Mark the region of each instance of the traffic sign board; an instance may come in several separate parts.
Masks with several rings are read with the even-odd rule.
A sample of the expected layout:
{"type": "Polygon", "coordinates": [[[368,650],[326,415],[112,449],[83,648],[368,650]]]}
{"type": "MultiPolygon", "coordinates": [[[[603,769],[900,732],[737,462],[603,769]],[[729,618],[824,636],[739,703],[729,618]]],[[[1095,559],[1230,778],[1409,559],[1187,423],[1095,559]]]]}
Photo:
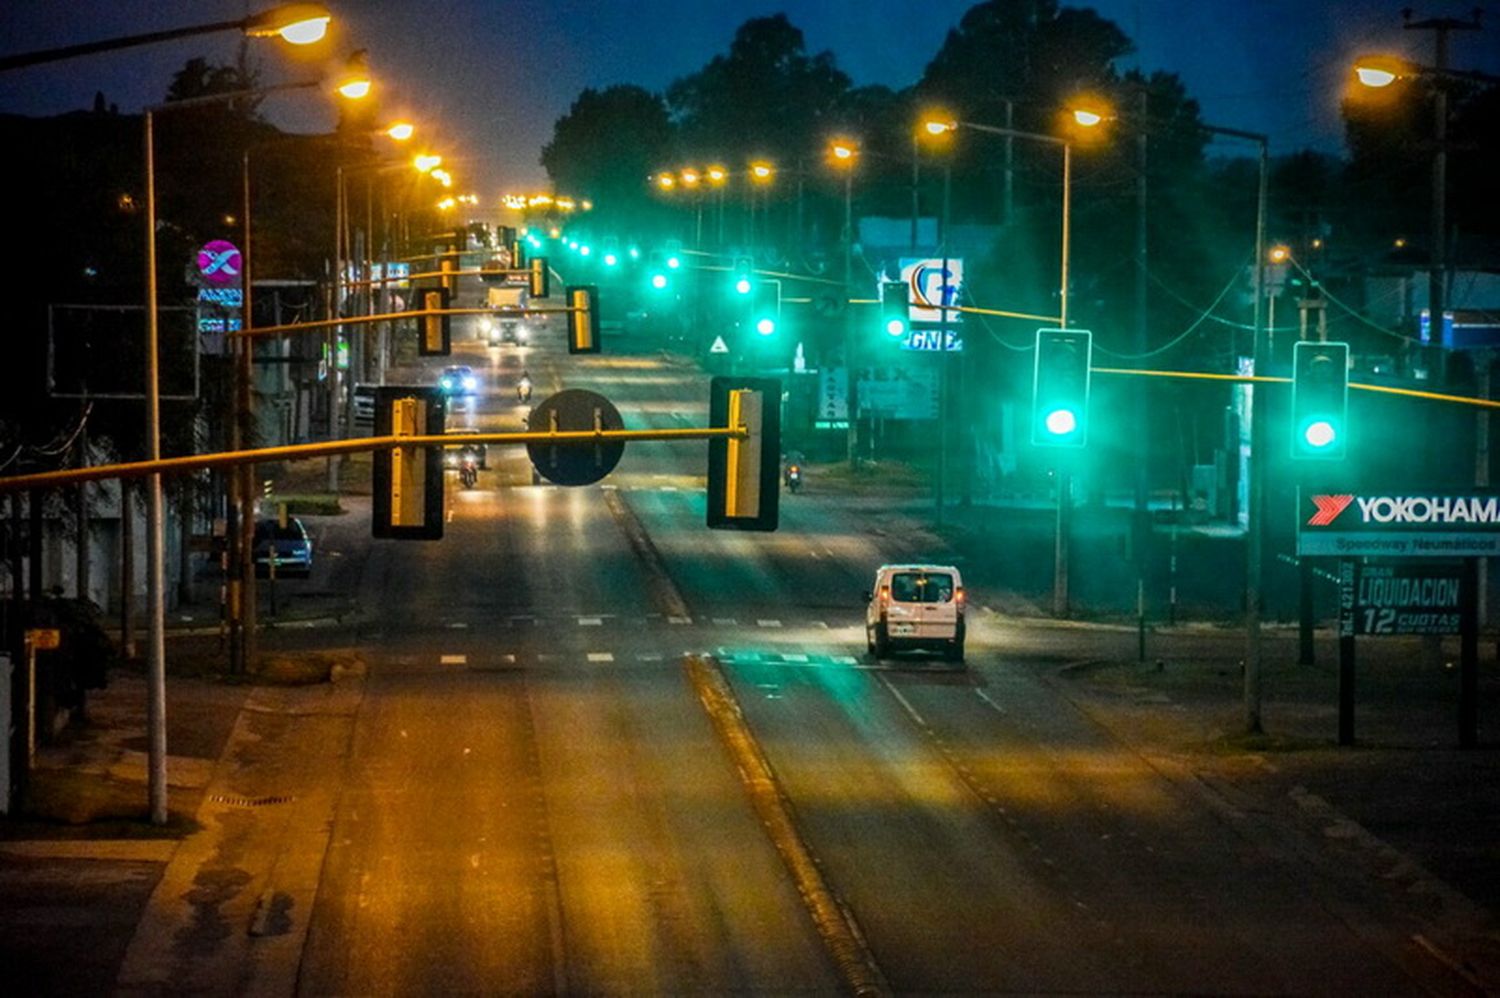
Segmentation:
{"type": "Polygon", "coordinates": [[[1381,492],[1300,492],[1298,503],[1297,554],[1310,555],[1447,558],[1500,555],[1500,495],[1481,489],[1461,491],[1439,490],[1389,490],[1381,492]]]}
{"type": "MultiPolygon", "coordinates": [[[[561,444],[546,442],[528,443],[527,450],[532,464],[542,476],[559,485],[580,486],[598,482],[616,467],[625,449],[623,440],[561,444]]],[[[604,396],[583,389],[566,389],[547,398],[532,411],[529,428],[533,431],[623,430],[623,420],[614,405],[604,396]]]]}
{"type": "Polygon", "coordinates": [[[709,349],[709,354],[727,354],[729,349],[721,334],[715,337],[715,338],[709,349]]]}

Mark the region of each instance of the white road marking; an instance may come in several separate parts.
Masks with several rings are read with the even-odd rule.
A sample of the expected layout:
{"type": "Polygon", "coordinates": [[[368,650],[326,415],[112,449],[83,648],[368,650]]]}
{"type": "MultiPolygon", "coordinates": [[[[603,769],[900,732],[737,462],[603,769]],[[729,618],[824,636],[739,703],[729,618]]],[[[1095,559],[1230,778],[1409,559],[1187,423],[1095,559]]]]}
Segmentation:
{"type": "Polygon", "coordinates": [[[997,702],[990,697],[985,691],[975,686],[974,691],[977,696],[997,712],[1002,714],[1006,713],[1005,709],[997,702]]]}
{"type": "Polygon", "coordinates": [[[855,656],[843,655],[838,656],[833,656],[831,660],[835,663],[840,664],[849,664],[847,665],[857,664],[858,660],[855,656]]]}
{"type": "Polygon", "coordinates": [[[830,629],[830,625],[825,621],[816,621],[813,626],[824,629],[830,629]]]}
{"type": "Polygon", "coordinates": [[[609,652],[589,652],[587,655],[587,660],[592,663],[606,663],[614,661],[614,655],[609,652]]]}
{"type": "Polygon", "coordinates": [[[668,616],[668,623],[672,625],[692,625],[692,619],[688,617],[676,616],[668,616]]]}
{"type": "Polygon", "coordinates": [[[712,619],[715,626],[737,626],[737,620],[734,618],[721,618],[717,617],[712,619]]]}
{"type": "Polygon", "coordinates": [[[676,492],[680,490],[675,486],[662,486],[659,491],[664,492],[676,492]]]}
{"type": "Polygon", "coordinates": [[[501,656],[502,661],[508,664],[514,664],[516,661],[516,656],[511,653],[506,653],[501,656]]]}
{"type": "Polygon", "coordinates": [[[809,657],[805,654],[786,653],[781,656],[783,661],[797,663],[805,663],[809,661],[809,657]]]}
{"type": "Polygon", "coordinates": [[[764,628],[779,628],[783,625],[779,619],[757,619],[757,625],[764,628]]]}
{"type": "Polygon", "coordinates": [[[598,617],[579,617],[577,620],[579,626],[602,626],[602,619],[598,617]]]}
{"type": "Polygon", "coordinates": [[[465,629],[469,627],[468,622],[458,621],[452,621],[447,626],[451,629],[465,629]]]}
{"type": "Polygon", "coordinates": [[[618,485],[611,483],[601,484],[600,489],[604,491],[618,491],[618,485]]]}
{"type": "Polygon", "coordinates": [[[447,665],[459,665],[466,664],[467,658],[465,654],[445,654],[440,656],[440,664],[447,665]]]}
{"type": "Polygon", "coordinates": [[[663,657],[660,653],[639,653],[636,657],[637,661],[646,662],[654,662],[661,661],[663,657]]]}

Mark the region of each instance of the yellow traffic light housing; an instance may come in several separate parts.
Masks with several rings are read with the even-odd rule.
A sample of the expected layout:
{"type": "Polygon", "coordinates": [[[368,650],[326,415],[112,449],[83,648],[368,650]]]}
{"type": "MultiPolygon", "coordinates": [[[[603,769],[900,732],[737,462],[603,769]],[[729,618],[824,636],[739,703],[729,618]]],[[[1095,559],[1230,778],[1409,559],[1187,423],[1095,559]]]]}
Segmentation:
{"type": "MultiPolygon", "coordinates": [[[[372,464],[372,535],[377,538],[417,540],[441,539],[444,531],[442,447],[399,446],[374,452],[372,464]]],[[[445,424],[445,399],[437,389],[410,387],[380,387],[375,390],[374,432],[378,436],[442,435],[445,424]]]]}
{"type": "Polygon", "coordinates": [[[781,387],[778,379],[716,377],[711,381],[710,422],[713,427],[742,427],[749,432],[745,438],[716,438],[709,441],[707,488],[707,526],[711,529],[775,531],[779,524],[780,424],[781,387]]]}
{"type": "Polygon", "coordinates": [[[422,356],[447,356],[451,354],[451,317],[448,313],[451,298],[448,290],[442,287],[418,289],[416,296],[416,307],[425,313],[418,317],[418,353],[422,356]]]}
{"type": "Polygon", "coordinates": [[[569,335],[568,348],[570,354],[600,352],[598,293],[594,286],[574,286],[567,289],[567,302],[569,309],[569,335]]]}
{"type": "Polygon", "coordinates": [[[532,298],[548,298],[550,288],[548,260],[544,257],[536,257],[529,260],[529,293],[532,298]]]}

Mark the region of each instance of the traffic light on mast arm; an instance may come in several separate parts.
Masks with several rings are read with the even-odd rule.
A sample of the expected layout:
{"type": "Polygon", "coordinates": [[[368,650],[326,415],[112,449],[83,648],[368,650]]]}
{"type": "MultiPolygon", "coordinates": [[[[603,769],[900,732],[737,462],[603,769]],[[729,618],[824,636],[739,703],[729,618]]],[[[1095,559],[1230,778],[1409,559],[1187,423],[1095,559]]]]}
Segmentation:
{"type": "Polygon", "coordinates": [[[707,480],[707,526],[712,529],[776,531],[779,521],[780,469],[780,421],[781,387],[778,379],[716,377],[711,382],[710,425],[716,427],[745,427],[750,435],[744,439],[713,439],[709,441],[707,480]]]}
{"type": "Polygon", "coordinates": [[[1084,447],[1087,441],[1092,335],[1089,330],[1044,328],[1038,330],[1035,348],[1031,439],[1034,445],[1052,447],[1084,447]]]}
{"type": "MultiPolygon", "coordinates": [[[[377,538],[420,540],[443,538],[444,479],[441,447],[412,447],[375,450],[372,463],[372,535],[377,538]]],[[[436,388],[380,387],[375,390],[374,432],[376,436],[442,435],[445,424],[445,398],[436,388]]]]}
{"type": "Polygon", "coordinates": [[[425,287],[416,292],[416,306],[419,310],[437,314],[425,314],[418,317],[418,351],[420,356],[448,356],[451,352],[451,317],[448,313],[450,294],[446,287],[425,287]]]}
{"type": "Polygon", "coordinates": [[[567,305],[572,311],[568,312],[569,333],[568,348],[570,354],[600,352],[600,324],[597,287],[591,286],[571,286],[566,291],[567,305]]]}
{"type": "Polygon", "coordinates": [[[547,257],[536,257],[529,260],[529,293],[532,298],[545,298],[549,296],[550,284],[550,272],[547,257]]]}
{"type": "Polygon", "coordinates": [[[909,312],[908,285],[902,281],[882,281],[880,287],[880,328],[887,337],[894,340],[903,339],[909,331],[909,312]]]}
{"type": "Polygon", "coordinates": [[[1294,459],[1336,461],[1346,458],[1348,441],[1347,404],[1349,346],[1345,343],[1299,341],[1294,346],[1294,371],[1291,412],[1291,455],[1294,459]]]}

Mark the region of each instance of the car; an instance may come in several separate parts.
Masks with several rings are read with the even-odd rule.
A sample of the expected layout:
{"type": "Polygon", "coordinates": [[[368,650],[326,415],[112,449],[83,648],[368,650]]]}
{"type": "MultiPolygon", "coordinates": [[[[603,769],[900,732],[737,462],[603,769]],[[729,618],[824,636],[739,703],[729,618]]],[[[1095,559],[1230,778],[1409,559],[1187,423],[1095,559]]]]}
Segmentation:
{"type": "Polygon", "coordinates": [[[351,399],[352,420],[354,427],[373,428],[375,405],[375,385],[365,384],[357,384],[353,387],[351,399]]]}
{"type": "Polygon", "coordinates": [[[965,595],[959,570],[953,566],[929,564],[886,564],[877,570],[872,591],[865,592],[867,649],[876,660],[884,658],[894,651],[912,649],[940,650],[947,661],[963,663],[966,632],[965,617],[965,595]]]}
{"type": "Polygon", "coordinates": [[[269,575],[273,557],[277,576],[310,576],[313,560],[313,545],[301,520],[296,517],[289,517],[284,526],[275,517],[257,520],[254,536],[253,551],[257,575],[269,575]]]}
{"type": "Polygon", "coordinates": [[[478,379],[472,368],[467,365],[451,365],[444,369],[438,380],[438,387],[443,394],[449,396],[466,396],[475,394],[478,389],[478,379]]]}
{"type": "MultiPolygon", "coordinates": [[[[487,469],[487,446],[484,442],[472,441],[463,441],[446,445],[444,455],[444,467],[449,470],[457,469],[464,453],[471,452],[475,455],[479,469],[487,469]]],[[[460,436],[468,434],[478,434],[478,430],[466,428],[462,429],[450,429],[446,431],[448,435],[460,436]]]]}

